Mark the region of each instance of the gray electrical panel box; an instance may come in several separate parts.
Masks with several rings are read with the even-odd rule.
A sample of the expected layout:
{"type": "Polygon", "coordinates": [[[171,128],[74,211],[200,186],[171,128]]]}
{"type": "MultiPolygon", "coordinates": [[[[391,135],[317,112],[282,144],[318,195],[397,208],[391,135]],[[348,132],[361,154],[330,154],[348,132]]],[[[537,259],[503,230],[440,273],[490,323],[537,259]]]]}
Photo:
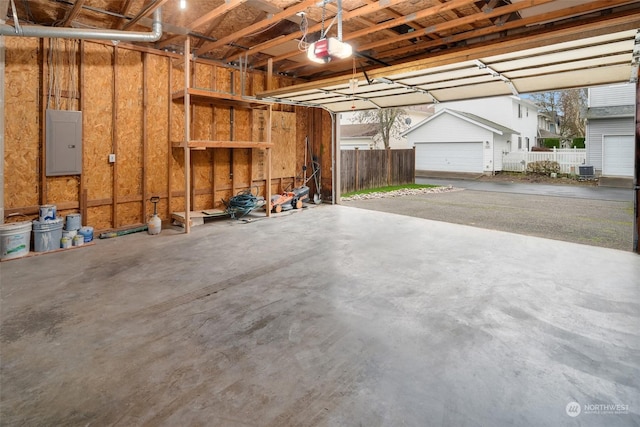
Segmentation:
{"type": "Polygon", "coordinates": [[[46,109],[46,176],[74,175],[78,175],[82,173],[82,112],[78,111],[70,111],[54,110],[46,109]]]}

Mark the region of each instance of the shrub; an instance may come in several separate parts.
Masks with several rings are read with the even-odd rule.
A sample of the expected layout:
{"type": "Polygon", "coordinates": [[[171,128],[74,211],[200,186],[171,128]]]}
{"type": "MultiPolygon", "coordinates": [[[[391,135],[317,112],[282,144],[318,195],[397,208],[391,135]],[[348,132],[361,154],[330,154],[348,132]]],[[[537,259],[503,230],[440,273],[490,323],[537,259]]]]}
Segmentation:
{"type": "Polygon", "coordinates": [[[537,174],[544,175],[549,175],[552,173],[556,173],[560,172],[560,166],[558,162],[546,160],[542,161],[532,162],[527,164],[527,173],[537,174]]]}
{"type": "Polygon", "coordinates": [[[585,138],[573,138],[571,145],[571,148],[585,148],[585,138]]]}
{"type": "Polygon", "coordinates": [[[560,148],[560,139],[556,138],[545,138],[543,141],[543,146],[549,148],[554,148],[552,147],[560,148]]]}

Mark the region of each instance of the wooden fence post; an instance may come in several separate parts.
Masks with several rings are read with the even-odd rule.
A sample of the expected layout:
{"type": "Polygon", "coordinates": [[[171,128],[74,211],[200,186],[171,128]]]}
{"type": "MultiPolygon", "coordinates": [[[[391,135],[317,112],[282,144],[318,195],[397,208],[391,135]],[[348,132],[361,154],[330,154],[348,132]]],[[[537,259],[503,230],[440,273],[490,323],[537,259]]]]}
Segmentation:
{"type": "Polygon", "coordinates": [[[386,148],[387,154],[387,181],[387,186],[390,186],[391,184],[391,151],[390,147],[388,147],[386,148]]]}
{"type": "Polygon", "coordinates": [[[354,191],[358,191],[359,189],[359,151],[358,147],[355,147],[355,181],[354,185],[355,189],[354,191]]]}

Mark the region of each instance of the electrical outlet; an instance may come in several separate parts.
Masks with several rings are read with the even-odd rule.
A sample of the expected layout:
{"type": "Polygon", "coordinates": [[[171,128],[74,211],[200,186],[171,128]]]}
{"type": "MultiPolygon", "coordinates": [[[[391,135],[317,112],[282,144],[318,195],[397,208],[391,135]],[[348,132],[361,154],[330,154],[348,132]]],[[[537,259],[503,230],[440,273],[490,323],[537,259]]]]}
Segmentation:
{"type": "Polygon", "coordinates": [[[116,159],[116,155],[114,154],[109,154],[108,159],[109,163],[115,163],[116,159]]]}

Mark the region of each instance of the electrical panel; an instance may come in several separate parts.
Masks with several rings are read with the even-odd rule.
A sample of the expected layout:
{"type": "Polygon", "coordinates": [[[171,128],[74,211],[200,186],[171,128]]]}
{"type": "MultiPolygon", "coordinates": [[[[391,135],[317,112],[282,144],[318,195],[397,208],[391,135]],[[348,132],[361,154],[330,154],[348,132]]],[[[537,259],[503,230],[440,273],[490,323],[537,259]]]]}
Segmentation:
{"type": "Polygon", "coordinates": [[[82,173],[82,111],[67,111],[46,109],[46,176],[79,175],[82,173]]]}

